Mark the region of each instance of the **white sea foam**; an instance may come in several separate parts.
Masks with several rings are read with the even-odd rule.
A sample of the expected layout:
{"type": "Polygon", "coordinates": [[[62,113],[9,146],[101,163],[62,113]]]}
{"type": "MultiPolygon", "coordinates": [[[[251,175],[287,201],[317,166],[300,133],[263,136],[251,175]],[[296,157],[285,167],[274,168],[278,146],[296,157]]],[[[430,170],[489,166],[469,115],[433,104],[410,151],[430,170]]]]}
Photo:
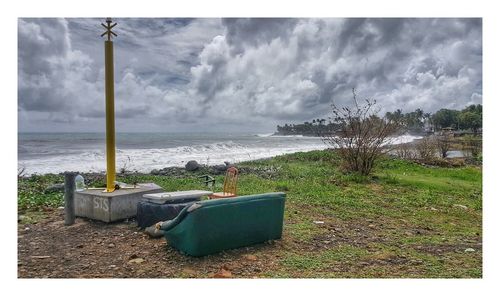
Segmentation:
{"type": "MultiPolygon", "coordinates": [[[[202,145],[184,146],[162,149],[117,149],[116,154],[116,163],[117,171],[124,167],[128,170],[142,172],[149,172],[153,169],[158,169],[170,166],[184,166],[187,161],[194,160],[200,163],[209,165],[220,164],[226,161],[234,163],[244,161],[264,158],[301,151],[308,151],[320,149],[325,149],[324,145],[314,143],[292,147],[249,147],[229,141],[228,142],[202,145]]],[[[20,160],[18,165],[25,168],[26,174],[35,174],[58,173],[66,171],[95,172],[100,172],[105,171],[105,154],[104,149],[84,152],[79,154],[70,154],[34,159],[20,160]]]]}
{"type": "MultiPolygon", "coordinates": [[[[184,166],[189,160],[195,160],[199,163],[209,165],[220,164],[226,161],[233,163],[264,158],[291,153],[325,149],[327,147],[319,138],[309,140],[291,141],[279,141],[273,145],[265,144],[260,146],[256,144],[246,145],[232,141],[228,141],[206,144],[165,148],[133,149],[116,149],[116,167],[118,171],[122,168],[126,168],[126,170],[147,173],[154,169],[159,169],[171,166],[184,166]]],[[[68,153],[60,155],[41,156],[34,158],[18,160],[18,166],[24,168],[27,175],[34,174],[59,173],[66,171],[93,172],[104,172],[106,168],[105,150],[93,149],[84,152],[76,153],[68,153]]],[[[412,141],[418,137],[405,135],[395,139],[399,143],[412,141]]]]}
{"type": "Polygon", "coordinates": [[[390,140],[391,144],[401,144],[411,142],[417,139],[419,139],[423,138],[422,136],[418,136],[407,134],[405,134],[398,137],[392,138],[390,140]]]}
{"type": "Polygon", "coordinates": [[[264,134],[256,134],[257,137],[269,137],[273,135],[275,133],[268,133],[264,134]]]}

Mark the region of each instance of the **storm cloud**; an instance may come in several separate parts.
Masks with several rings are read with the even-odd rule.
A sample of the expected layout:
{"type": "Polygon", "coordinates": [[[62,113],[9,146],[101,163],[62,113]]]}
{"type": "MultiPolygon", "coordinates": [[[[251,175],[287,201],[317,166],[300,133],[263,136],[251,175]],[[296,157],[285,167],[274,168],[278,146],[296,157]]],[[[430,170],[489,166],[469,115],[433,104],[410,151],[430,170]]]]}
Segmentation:
{"type": "MultiPolygon", "coordinates": [[[[118,131],[168,131],[225,130],[272,131],[277,124],[305,121],[327,115],[332,102],[342,105],[350,102],[352,88],[356,88],[360,96],[376,99],[383,112],[399,108],[409,112],[419,107],[428,113],[443,108],[459,108],[482,102],[482,19],[281,19],[117,19],[115,46],[115,103],[118,131]]],[[[98,37],[101,32],[100,19],[19,19],[18,24],[18,110],[20,131],[104,131],[104,89],[103,40],[98,37]]]]}

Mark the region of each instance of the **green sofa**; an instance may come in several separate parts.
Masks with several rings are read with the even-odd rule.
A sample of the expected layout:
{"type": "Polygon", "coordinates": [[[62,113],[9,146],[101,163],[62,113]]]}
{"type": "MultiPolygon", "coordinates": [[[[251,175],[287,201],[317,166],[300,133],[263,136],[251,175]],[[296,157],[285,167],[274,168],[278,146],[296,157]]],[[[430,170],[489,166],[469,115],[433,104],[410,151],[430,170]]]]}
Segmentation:
{"type": "Polygon", "coordinates": [[[282,233],[285,199],[286,195],[280,192],[201,201],[183,209],[174,219],[159,223],[158,227],[164,231],[164,235],[169,245],[191,256],[202,256],[219,252],[223,250],[241,247],[281,238],[282,233]]]}

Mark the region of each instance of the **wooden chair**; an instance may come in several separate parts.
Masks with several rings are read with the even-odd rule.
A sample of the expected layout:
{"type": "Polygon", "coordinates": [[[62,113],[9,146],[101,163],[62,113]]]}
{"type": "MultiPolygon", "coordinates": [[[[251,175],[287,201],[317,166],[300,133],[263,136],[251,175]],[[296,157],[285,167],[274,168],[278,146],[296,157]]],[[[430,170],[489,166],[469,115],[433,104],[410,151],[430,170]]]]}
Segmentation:
{"type": "Polygon", "coordinates": [[[235,167],[231,167],[227,169],[226,174],[224,179],[223,190],[222,192],[212,193],[214,194],[208,195],[209,199],[223,198],[234,197],[238,195],[236,195],[237,189],[238,171],[235,167]]]}

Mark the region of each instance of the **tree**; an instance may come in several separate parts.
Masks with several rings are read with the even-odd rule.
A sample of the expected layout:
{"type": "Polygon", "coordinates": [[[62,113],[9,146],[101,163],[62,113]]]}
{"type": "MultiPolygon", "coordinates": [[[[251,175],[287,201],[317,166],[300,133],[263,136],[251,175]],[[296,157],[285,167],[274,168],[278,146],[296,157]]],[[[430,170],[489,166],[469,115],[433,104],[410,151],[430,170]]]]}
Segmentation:
{"type": "Polygon", "coordinates": [[[394,112],[386,112],[386,113],[385,117],[389,120],[398,121],[402,121],[404,117],[404,116],[401,109],[398,109],[394,112]]]}
{"type": "Polygon", "coordinates": [[[381,118],[377,116],[378,110],[375,106],[377,101],[366,99],[363,105],[359,105],[356,95],[355,89],[353,89],[353,107],[339,107],[332,103],[332,129],[325,133],[321,134],[322,140],[327,144],[337,149],[342,160],[344,169],[350,172],[357,172],[363,175],[369,175],[371,172],[375,163],[383,153],[383,147],[389,143],[389,137],[400,132],[402,126],[400,121],[387,118],[381,118]]]}
{"type": "Polygon", "coordinates": [[[480,114],[468,111],[464,112],[461,112],[459,116],[459,120],[461,128],[466,129],[470,129],[475,133],[473,134],[477,134],[478,129],[482,127],[482,117],[480,114]]]}
{"type": "Polygon", "coordinates": [[[461,111],[446,109],[441,109],[435,113],[432,117],[432,120],[435,126],[436,130],[439,128],[446,128],[448,127],[457,128],[459,127],[459,123],[458,116],[460,112],[461,111]]]}
{"type": "Polygon", "coordinates": [[[478,131],[478,129],[482,128],[482,105],[478,104],[479,105],[471,105],[462,110],[459,115],[459,120],[461,128],[466,129],[471,129],[474,133],[476,135],[478,131]]]}

